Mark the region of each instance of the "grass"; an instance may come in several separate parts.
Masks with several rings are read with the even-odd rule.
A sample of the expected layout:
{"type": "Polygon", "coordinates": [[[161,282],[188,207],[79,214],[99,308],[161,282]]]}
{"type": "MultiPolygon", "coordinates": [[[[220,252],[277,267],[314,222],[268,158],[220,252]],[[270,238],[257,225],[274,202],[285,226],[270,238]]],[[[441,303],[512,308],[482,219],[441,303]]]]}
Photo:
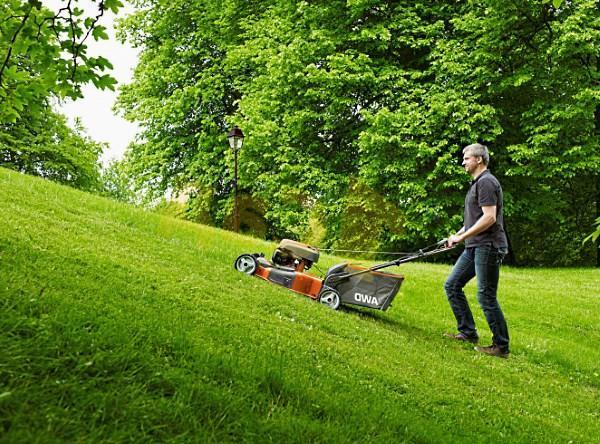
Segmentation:
{"type": "MultiPolygon", "coordinates": [[[[442,339],[441,332],[453,330],[454,321],[441,288],[450,266],[410,262],[400,269],[407,278],[391,309],[384,313],[355,308],[335,311],[274,285],[236,272],[231,265],[238,254],[249,252],[272,253],[274,244],[150,213],[0,168],[0,443],[67,442],[461,442],[598,442],[600,438],[600,302],[598,269],[502,269],[499,296],[510,327],[512,352],[508,361],[479,355],[468,346],[442,339]]],[[[491,338],[474,296],[475,286],[469,283],[468,292],[484,343],[491,338]]],[[[319,265],[324,269],[342,259],[324,255],[319,265]]]]}

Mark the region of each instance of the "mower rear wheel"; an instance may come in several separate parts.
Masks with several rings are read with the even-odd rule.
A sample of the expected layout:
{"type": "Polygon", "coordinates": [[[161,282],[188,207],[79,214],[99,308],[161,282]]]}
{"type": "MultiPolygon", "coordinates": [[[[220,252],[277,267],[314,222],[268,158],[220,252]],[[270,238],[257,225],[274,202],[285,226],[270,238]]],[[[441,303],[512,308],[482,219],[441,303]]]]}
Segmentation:
{"type": "Polygon", "coordinates": [[[243,254],[236,259],[234,263],[234,268],[238,271],[249,275],[253,275],[256,271],[258,264],[256,260],[253,255],[247,254],[243,254]]]}
{"type": "Polygon", "coordinates": [[[319,298],[319,302],[326,305],[332,309],[337,310],[340,305],[340,299],[339,295],[336,290],[331,289],[327,289],[321,293],[319,298]]]}

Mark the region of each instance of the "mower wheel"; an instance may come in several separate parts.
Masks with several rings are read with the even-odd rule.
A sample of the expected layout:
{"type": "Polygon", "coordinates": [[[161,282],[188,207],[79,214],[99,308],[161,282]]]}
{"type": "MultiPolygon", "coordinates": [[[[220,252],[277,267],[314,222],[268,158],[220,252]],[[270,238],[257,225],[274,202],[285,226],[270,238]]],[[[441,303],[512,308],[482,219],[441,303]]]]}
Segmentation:
{"type": "Polygon", "coordinates": [[[234,267],[237,271],[242,272],[249,275],[253,275],[256,271],[258,265],[256,260],[253,255],[247,254],[243,254],[236,259],[234,263],[234,267]]]}
{"type": "Polygon", "coordinates": [[[332,309],[337,310],[340,305],[340,297],[337,291],[331,289],[327,289],[322,292],[319,297],[319,302],[326,305],[332,309]]]}

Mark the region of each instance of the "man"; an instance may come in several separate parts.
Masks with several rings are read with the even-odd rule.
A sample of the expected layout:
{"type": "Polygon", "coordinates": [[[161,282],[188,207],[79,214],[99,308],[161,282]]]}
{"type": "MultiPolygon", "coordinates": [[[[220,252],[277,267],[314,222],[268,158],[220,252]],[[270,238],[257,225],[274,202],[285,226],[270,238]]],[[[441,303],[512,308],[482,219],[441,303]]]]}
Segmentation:
{"type": "Polygon", "coordinates": [[[478,335],[473,317],[463,289],[467,282],[476,276],[478,289],[477,297],[493,336],[493,344],[488,347],[474,347],[477,351],[489,355],[507,358],[509,354],[509,339],[508,328],[502,311],[497,300],[497,291],[501,261],[507,252],[507,240],[503,227],[503,194],[500,184],[487,168],[489,161],[489,153],[487,147],[477,143],[463,148],[463,166],[473,179],[465,199],[464,218],[464,226],[455,234],[449,237],[447,243],[449,247],[465,241],[465,249],[457,261],[445,284],[445,290],[448,300],[457,322],[458,334],[446,333],[445,336],[459,341],[474,343],[478,343],[478,335]]]}

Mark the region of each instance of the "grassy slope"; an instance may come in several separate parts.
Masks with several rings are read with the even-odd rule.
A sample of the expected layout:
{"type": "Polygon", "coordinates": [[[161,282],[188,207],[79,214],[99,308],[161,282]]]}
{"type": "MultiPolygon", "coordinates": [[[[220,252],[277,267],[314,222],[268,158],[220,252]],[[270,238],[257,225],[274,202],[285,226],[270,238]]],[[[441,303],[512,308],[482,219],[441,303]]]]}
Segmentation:
{"type": "MultiPolygon", "coordinates": [[[[500,296],[513,337],[511,359],[503,360],[476,355],[470,347],[441,339],[442,331],[451,331],[454,322],[441,288],[449,266],[412,263],[401,268],[407,279],[392,308],[386,313],[363,310],[334,311],[269,283],[237,273],[232,267],[233,258],[244,252],[272,252],[273,244],[144,212],[60,186],[0,169],[0,442],[109,441],[178,440],[182,441],[369,442],[402,442],[479,441],[598,442],[600,438],[599,362],[600,326],[599,269],[548,270],[502,269],[500,296]]],[[[470,284],[468,293],[485,343],[490,337],[470,284]]],[[[340,260],[325,256],[319,265],[324,268],[340,260]]]]}

